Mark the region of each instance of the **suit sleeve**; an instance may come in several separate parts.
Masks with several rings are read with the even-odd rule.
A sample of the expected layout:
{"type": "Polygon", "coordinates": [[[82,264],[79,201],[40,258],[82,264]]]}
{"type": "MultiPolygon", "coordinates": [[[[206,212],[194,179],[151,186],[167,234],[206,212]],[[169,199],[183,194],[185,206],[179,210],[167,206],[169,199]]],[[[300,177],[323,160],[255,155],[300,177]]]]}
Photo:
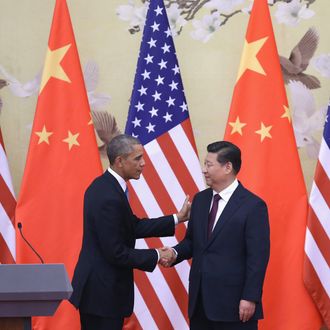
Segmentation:
{"type": "Polygon", "coordinates": [[[98,238],[102,253],[110,264],[131,268],[136,268],[145,271],[153,271],[157,264],[158,258],[157,252],[153,249],[135,249],[134,247],[135,239],[133,230],[123,223],[123,212],[125,212],[124,205],[118,201],[108,200],[102,204],[95,219],[95,224],[98,238]],[[130,230],[131,234],[127,234],[130,230]]]}
{"type": "Polygon", "coordinates": [[[137,238],[158,237],[173,236],[175,231],[175,227],[174,220],[173,216],[166,216],[153,219],[140,219],[134,215],[135,221],[135,237],[137,238]]]}
{"type": "Polygon", "coordinates": [[[246,259],[246,274],[244,287],[242,295],[242,299],[256,302],[260,302],[262,294],[262,288],[270,252],[270,235],[268,213],[266,204],[260,200],[256,205],[249,215],[247,221],[245,231],[246,259]]]}

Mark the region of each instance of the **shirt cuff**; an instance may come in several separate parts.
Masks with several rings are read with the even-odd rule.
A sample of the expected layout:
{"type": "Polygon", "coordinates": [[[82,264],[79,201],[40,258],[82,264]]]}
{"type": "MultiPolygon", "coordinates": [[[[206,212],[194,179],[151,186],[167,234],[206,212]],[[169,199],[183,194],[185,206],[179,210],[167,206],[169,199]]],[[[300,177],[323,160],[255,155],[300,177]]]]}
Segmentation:
{"type": "Polygon", "coordinates": [[[158,263],[160,259],[160,255],[158,250],[156,248],[155,250],[157,254],[157,263],[158,263]]]}
{"type": "Polygon", "coordinates": [[[178,225],[179,221],[178,220],[177,214],[173,214],[174,222],[175,226],[178,225]]]}

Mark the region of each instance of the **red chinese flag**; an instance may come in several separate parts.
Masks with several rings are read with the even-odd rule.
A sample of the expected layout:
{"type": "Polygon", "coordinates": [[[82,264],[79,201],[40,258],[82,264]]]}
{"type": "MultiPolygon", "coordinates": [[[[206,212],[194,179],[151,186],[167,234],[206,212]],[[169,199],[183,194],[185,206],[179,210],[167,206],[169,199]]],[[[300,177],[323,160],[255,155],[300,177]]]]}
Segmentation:
{"type": "MultiPolygon", "coordinates": [[[[26,165],[16,211],[16,221],[22,223],[25,235],[42,257],[46,263],[64,263],[71,279],[81,246],[83,217],[83,199],[84,191],[93,179],[102,172],[90,111],[69,13],[65,0],[57,0],[55,8],[36,112],[33,125],[26,165]]],[[[33,321],[33,329],[73,330],[80,329],[78,312],[66,301],[61,304],[54,317],[36,317],[33,321]]],[[[17,263],[38,263],[39,261],[32,251],[17,234],[17,263]]]]}
{"type": "Polygon", "coordinates": [[[271,254],[265,280],[263,298],[265,319],[260,322],[260,330],[317,330],[320,325],[320,317],[304,286],[302,276],[307,209],[307,196],[291,123],[291,119],[286,95],[269,11],[266,0],[255,0],[247,30],[243,52],[225,134],[225,139],[237,144],[242,149],[242,169],[239,176],[242,183],[265,200],[269,208],[271,232],[271,254]]]}

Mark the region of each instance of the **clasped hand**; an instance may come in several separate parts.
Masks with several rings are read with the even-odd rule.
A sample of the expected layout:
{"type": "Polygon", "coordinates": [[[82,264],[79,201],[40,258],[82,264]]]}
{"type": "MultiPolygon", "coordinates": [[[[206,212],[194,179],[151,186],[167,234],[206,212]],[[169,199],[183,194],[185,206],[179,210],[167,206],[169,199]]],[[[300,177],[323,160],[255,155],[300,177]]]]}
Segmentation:
{"type": "Polygon", "coordinates": [[[176,258],[176,254],[174,250],[170,247],[163,247],[159,249],[158,250],[160,256],[159,263],[160,264],[164,267],[169,267],[175,262],[176,258]]]}

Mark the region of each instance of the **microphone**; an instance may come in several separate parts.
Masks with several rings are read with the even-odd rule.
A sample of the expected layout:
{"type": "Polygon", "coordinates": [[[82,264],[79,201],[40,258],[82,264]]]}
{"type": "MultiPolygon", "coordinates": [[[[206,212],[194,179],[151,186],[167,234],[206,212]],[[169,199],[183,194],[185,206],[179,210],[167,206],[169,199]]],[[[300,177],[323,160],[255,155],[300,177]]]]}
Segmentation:
{"type": "Polygon", "coordinates": [[[22,231],[22,224],[23,223],[19,222],[17,224],[18,230],[19,228],[20,234],[21,236],[26,243],[38,257],[40,260],[43,265],[44,263],[44,262],[42,258],[32,246],[26,239],[23,234],[22,231]]]}

